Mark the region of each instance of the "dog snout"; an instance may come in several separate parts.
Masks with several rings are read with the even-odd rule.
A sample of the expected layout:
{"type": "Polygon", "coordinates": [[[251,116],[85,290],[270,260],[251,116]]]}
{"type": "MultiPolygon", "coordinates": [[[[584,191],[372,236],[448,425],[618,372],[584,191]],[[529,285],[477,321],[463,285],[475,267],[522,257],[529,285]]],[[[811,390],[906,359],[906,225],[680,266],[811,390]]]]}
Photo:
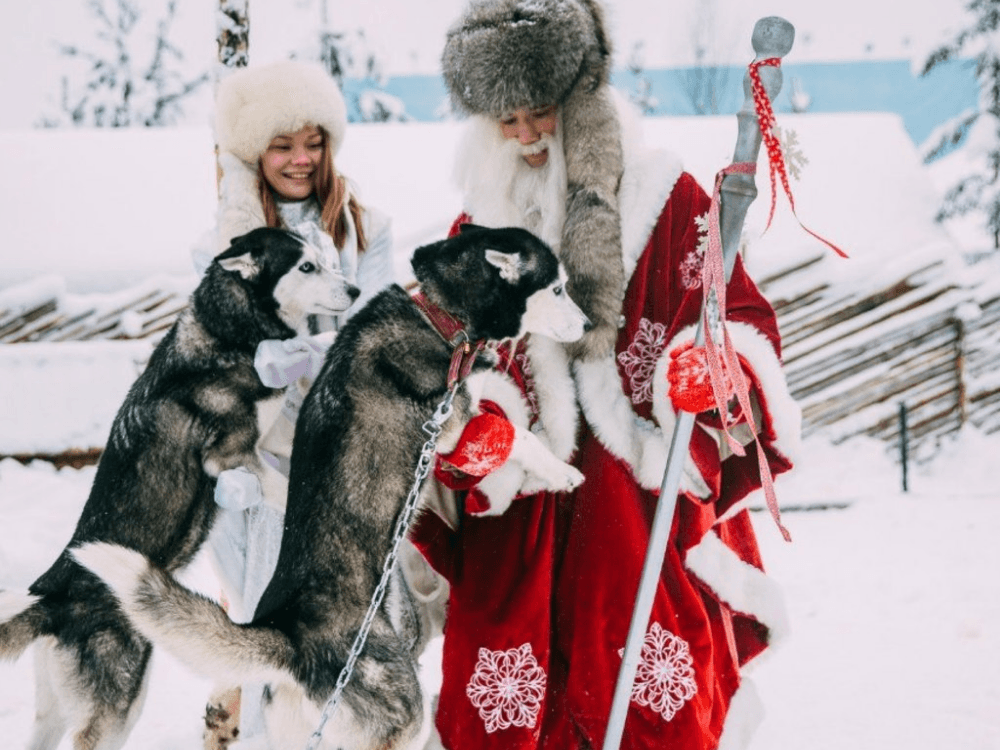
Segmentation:
{"type": "Polygon", "coordinates": [[[584,317],[583,329],[585,333],[589,332],[594,329],[594,325],[592,321],[586,315],[584,317]]]}
{"type": "Polygon", "coordinates": [[[346,286],[346,291],[352,302],[358,299],[362,291],[356,286],[352,284],[348,283],[346,286]]]}

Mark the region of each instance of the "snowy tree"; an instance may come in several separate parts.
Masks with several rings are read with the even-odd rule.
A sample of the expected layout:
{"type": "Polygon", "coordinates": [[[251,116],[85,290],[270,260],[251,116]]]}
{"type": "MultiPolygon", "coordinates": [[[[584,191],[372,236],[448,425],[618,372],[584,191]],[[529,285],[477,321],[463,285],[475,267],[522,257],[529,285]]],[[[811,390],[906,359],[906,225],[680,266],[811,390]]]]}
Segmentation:
{"type": "Polygon", "coordinates": [[[724,13],[719,13],[715,0],[699,0],[694,11],[694,17],[690,25],[690,37],[695,65],[684,74],[682,86],[695,115],[718,114],[731,84],[730,67],[725,57],[729,48],[723,28],[724,13]]]}
{"type": "Polygon", "coordinates": [[[183,114],[182,101],[209,80],[207,72],[185,79],[177,69],[184,56],[169,38],[176,9],[176,0],[168,0],[162,15],[157,19],[145,18],[137,0],[115,0],[110,11],[105,0],[88,0],[88,5],[97,24],[94,45],[89,48],[73,45],[60,45],[61,54],[77,63],[78,75],[69,74],[62,77],[58,113],[41,117],[40,127],[79,126],[102,127],[158,126],[175,124],[183,114]]]}
{"type": "Polygon", "coordinates": [[[632,48],[625,66],[635,80],[635,88],[627,94],[629,98],[645,115],[653,114],[657,107],[658,101],[652,93],[652,84],[645,70],[644,41],[636,41],[632,48]]]}
{"type": "Polygon", "coordinates": [[[320,61],[345,91],[345,80],[351,79],[363,82],[360,90],[352,96],[354,107],[348,114],[349,121],[374,122],[404,122],[410,119],[401,100],[385,91],[386,77],[380,60],[363,28],[351,31],[335,28],[329,19],[327,0],[319,0],[319,23],[316,31],[312,33],[294,56],[299,58],[320,61]]]}
{"type": "Polygon", "coordinates": [[[924,64],[921,75],[925,76],[938,66],[961,56],[971,56],[979,88],[978,106],[962,113],[937,129],[928,140],[923,150],[925,162],[932,161],[963,143],[971,164],[975,166],[968,175],[947,190],[936,218],[940,221],[972,212],[984,212],[987,226],[993,237],[994,249],[1000,249],[1000,40],[996,37],[1000,22],[1000,0],[972,0],[966,7],[972,17],[969,25],[958,33],[954,39],[934,50],[924,64]]]}

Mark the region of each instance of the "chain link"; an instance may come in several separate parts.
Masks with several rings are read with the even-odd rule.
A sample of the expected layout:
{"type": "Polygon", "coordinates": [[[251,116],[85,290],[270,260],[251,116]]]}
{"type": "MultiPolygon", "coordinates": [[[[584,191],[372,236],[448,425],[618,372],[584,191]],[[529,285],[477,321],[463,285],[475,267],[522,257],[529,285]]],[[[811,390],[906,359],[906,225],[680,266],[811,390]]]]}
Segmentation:
{"type": "Polygon", "coordinates": [[[398,557],[399,547],[406,536],[419,499],[421,488],[433,464],[437,440],[445,423],[451,414],[453,401],[457,388],[456,382],[449,389],[430,420],[426,421],[422,426],[423,431],[429,435],[421,450],[414,476],[414,481],[397,521],[390,551],[385,560],[381,578],[346,661],[338,677],[333,693],[325,705],[317,728],[310,737],[306,750],[315,750],[320,742],[325,725],[338,707],[344,688],[351,678],[355,664],[363,649],[375,617],[382,602],[398,557]]]}

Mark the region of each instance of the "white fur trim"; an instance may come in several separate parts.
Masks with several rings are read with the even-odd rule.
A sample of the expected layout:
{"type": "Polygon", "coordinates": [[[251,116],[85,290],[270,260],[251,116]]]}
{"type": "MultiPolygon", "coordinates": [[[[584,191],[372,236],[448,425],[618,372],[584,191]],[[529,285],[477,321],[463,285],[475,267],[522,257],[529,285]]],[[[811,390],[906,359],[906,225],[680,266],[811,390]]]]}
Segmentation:
{"type": "Polygon", "coordinates": [[[724,724],[717,750],[743,750],[749,746],[753,737],[764,718],[764,707],[754,683],[746,677],[742,677],[740,685],[732,697],[724,724]]]}
{"type": "Polygon", "coordinates": [[[265,65],[240,69],[220,80],[216,94],[215,134],[220,151],[230,151],[247,163],[255,164],[275,135],[297,132],[308,125],[321,126],[329,133],[331,152],[337,154],[346,134],[346,105],[336,82],[320,64],[286,60],[265,65]]]}
{"type": "Polygon", "coordinates": [[[641,116],[635,106],[616,90],[612,89],[612,98],[616,106],[622,133],[624,172],[618,193],[621,222],[623,259],[626,279],[630,278],[678,178],[683,170],[680,160],[671,152],[646,147],[642,138],[641,116]]]}
{"type": "Polygon", "coordinates": [[[730,322],[727,326],[731,339],[737,351],[753,369],[763,397],[762,410],[770,419],[775,435],[773,446],[794,463],[799,454],[801,446],[801,408],[792,396],[788,387],[782,364],[769,340],[757,329],[748,323],[730,322]]]}
{"type": "Polygon", "coordinates": [[[558,458],[566,462],[571,458],[577,447],[576,443],[579,411],[577,406],[576,391],[565,349],[562,345],[544,336],[532,336],[527,339],[526,348],[540,416],[539,422],[535,427],[535,432],[558,458]]]}
{"type": "Polygon", "coordinates": [[[219,186],[220,196],[217,214],[217,254],[227,249],[233,239],[266,224],[258,190],[257,168],[248,164],[233,153],[222,151],[219,155],[218,162],[222,173],[219,186]]]}
{"type": "MultiPolygon", "coordinates": [[[[659,416],[663,420],[660,425],[636,415],[629,399],[624,395],[615,360],[608,358],[600,361],[578,362],[574,364],[581,407],[596,437],[608,451],[629,465],[637,482],[646,490],[659,490],[663,481],[675,421],[672,412],[659,416]]],[[[688,452],[683,467],[680,490],[701,497],[708,497],[709,491],[688,452]]]]}
{"type": "Polygon", "coordinates": [[[724,544],[714,531],[709,530],[698,543],[686,553],[685,566],[734,611],[752,617],[769,629],[769,647],[780,645],[788,636],[790,629],[784,596],[778,584],[759,569],[743,561],[731,548],[724,544]]]}
{"type": "MultiPolygon", "coordinates": [[[[757,329],[749,324],[738,322],[729,322],[727,326],[733,345],[754,371],[764,400],[760,407],[770,420],[775,434],[774,448],[793,461],[799,452],[801,440],[801,410],[789,391],[782,365],[769,340],[757,329]]],[[[688,326],[677,332],[664,348],[655,368],[653,384],[653,415],[662,424],[665,419],[673,419],[674,412],[669,397],[666,373],[669,362],[669,352],[684,341],[694,341],[696,326],[688,326]]]]}

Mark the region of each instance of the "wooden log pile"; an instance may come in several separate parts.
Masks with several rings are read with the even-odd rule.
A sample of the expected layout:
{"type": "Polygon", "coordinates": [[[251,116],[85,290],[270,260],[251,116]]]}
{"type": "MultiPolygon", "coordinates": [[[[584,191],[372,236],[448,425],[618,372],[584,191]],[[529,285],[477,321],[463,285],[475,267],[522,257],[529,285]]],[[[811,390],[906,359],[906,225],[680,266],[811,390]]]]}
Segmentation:
{"type": "MultiPolygon", "coordinates": [[[[791,392],[803,409],[803,435],[822,432],[837,443],[859,434],[875,437],[894,447],[900,439],[900,404],[905,405],[911,451],[918,456],[933,454],[939,440],[969,423],[988,433],[1000,432],[1000,284],[991,289],[963,287],[943,270],[943,261],[931,261],[906,273],[903,277],[868,288],[851,285],[831,285],[813,268],[818,256],[757,282],[776,310],[783,339],[783,356],[791,392]]],[[[0,345],[26,342],[148,338],[156,343],[188,302],[189,287],[151,282],[111,296],[73,297],[43,284],[14,306],[0,296],[0,345]]]]}
{"type": "Polygon", "coordinates": [[[988,432],[1000,431],[1000,325],[1000,293],[975,303],[976,290],[960,286],[951,274],[943,273],[943,261],[933,261],[911,270],[903,277],[873,288],[826,285],[821,275],[807,272],[817,258],[761,281],[760,286],[776,309],[783,340],[783,357],[791,391],[803,410],[803,434],[807,436],[821,430],[836,443],[862,433],[896,446],[900,438],[900,406],[906,407],[909,448],[919,457],[932,455],[941,438],[970,423],[988,432]]]}
{"type": "Polygon", "coordinates": [[[15,300],[0,298],[0,344],[35,342],[142,339],[148,338],[157,341],[166,333],[180,311],[186,307],[190,290],[182,284],[168,284],[146,283],[113,295],[66,296],[59,282],[39,284],[15,300]]]}

